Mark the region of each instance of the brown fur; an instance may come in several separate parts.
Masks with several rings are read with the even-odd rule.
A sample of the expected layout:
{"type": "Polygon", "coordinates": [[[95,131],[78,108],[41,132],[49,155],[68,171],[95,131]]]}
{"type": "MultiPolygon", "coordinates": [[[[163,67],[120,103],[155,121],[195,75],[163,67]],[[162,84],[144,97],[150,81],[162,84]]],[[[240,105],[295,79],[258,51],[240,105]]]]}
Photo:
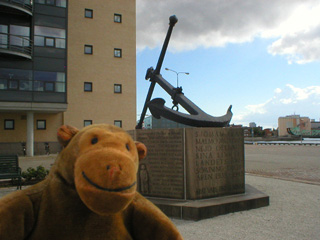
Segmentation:
{"type": "Polygon", "coordinates": [[[138,161],[146,156],[146,147],[141,143],[135,143],[127,133],[119,128],[109,125],[92,125],[80,131],[70,126],[62,126],[58,131],[58,138],[64,149],[59,155],[47,178],[38,184],[21,191],[14,192],[0,199],[0,240],[20,240],[24,239],[33,240],[43,239],[50,240],[95,239],[126,240],[132,239],[173,240],[182,240],[182,237],[169,219],[155,206],[136,191],[136,175],[138,168],[138,161]]]}

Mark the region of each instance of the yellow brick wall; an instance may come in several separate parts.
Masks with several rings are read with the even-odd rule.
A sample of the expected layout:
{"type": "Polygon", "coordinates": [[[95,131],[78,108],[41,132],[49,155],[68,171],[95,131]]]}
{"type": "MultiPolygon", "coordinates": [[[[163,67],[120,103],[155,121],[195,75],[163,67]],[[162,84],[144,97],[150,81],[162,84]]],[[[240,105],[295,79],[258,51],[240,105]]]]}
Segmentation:
{"type": "Polygon", "coordinates": [[[125,130],[134,129],[136,122],[136,51],[135,0],[129,0],[110,1],[98,0],[92,1],[74,0],[69,1],[68,24],[68,74],[67,78],[68,104],[68,108],[64,115],[64,122],[82,129],[84,120],[92,120],[94,124],[99,123],[104,123],[113,124],[115,120],[122,120],[122,125],[125,130]],[[84,92],[84,82],[93,82],[93,92],[84,92]],[[93,55],[88,55],[84,54],[84,45],[93,45],[93,55]],[[122,84],[122,94],[114,94],[114,84],[122,84]],[[122,49],[122,58],[114,58],[114,48],[118,48],[122,49]],[[93,18],[84,18],[85,8],[93,10],[93,18]],[[114,13],[122,15],[122,23],[114,23],[114,13]]]}

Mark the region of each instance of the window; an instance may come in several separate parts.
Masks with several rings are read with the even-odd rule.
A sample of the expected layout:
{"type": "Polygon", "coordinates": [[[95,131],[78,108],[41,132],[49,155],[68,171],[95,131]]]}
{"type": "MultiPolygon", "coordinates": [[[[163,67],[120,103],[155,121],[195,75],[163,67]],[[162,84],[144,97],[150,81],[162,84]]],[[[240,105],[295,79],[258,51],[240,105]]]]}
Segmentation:
{"type": "Polygon", "coordinates": [[[84,53],[87,54],[93,54],[93,46],[91,45],[85,45],[84,49],[84,53]]]}
{"type": "Polygon", "coordinates": [[[55,45],[55,39],[53,38],[45,38],[45,46],[52,47],[56,46],[55,45]]]}
{"type": "Polygon", "coordinates": [[[122,21],[122,15],[120,14],[114,14],[114,22],[119,23],[123,22],[122,21]]]}
{"type": "Polygon", "coordinates": [[[8,26],[6,25],[0,25],[0,48],[8,48],[8,34],[7,36],[8,32],[8,26]]]}
{"type": "Polygon", "coordinates": [[[68,0],[35,0],[35,3],[41,4],[54,6],[66,8],[67,3],[66,1],[68,0]]]}
{"type": "Polygon", "coordinates": [[[46,4],[49,5],[55,5],[55,1],[53,0],[46,0],[46,4]]]}
{"type": "Polygon", "coordinates": [[[114,57],[116,57],[121,58],[122,56],[122,50],[117,48],[115,48],[114,51],[114,57]]]}
{"type": "Polygon", "coordinates": [[[57,28],[39,26],[35,26],[35,30],[34,45],[37,46],[43,46],[59,48],[65,48],[66,46],[66,30],[57,28]]]}
{"type": "Polygon", "coordinates": [[[122,121],[120,120],[115,120],[114,123],[115,126],[122,128],[122,121]]]}
{"type": "Polygon", "coordinates": [[[7,82],[10,83],[8,85],[8,89],[14,90],[18,90],[18,83],[19,85],[18,80],[15,80],[11,79],[7,82]]]}
{"type": "Polygon", "coordinates": [[[14,130],[14,120],[12,119],[5,119],[4,124],[4,129],[7,130],[14,130]]]}
{"type": "Polygon", "coordinates": [[[66,8],[66,4],[67,6],[66,1],[67,0],[56,0],[56,6],[58,7],[62,7],[66,8]]]}
{"type": "Polygon", "coordinates": [[[11,35],[10,36],[10,44],[12,45],[26,47],[26,46],[30,46],[30,27],[24,26],[14,25],[10,25],[10,29],[9,30],[11,35]]]}
{"type": "Polygon", "coordinates": [[[46,130],[46,120],[37,120],[37,130],[46,130]]]}
{"type": "Polygon", "coordinates": [[[114,84],[114,93],[122,93],[122,85],[120,84],[114,84]]]}
{"type": "Polygon", "coordinates": [[[65,92],[65,73],[63,72],[52,72],[38,71],[34,71],[34,75],[33,90],[36,91],[40,91],[59,92],[65,92]]]}
{"type": "Polygon", "coordinates": [[[32,91],[32,71],[30,70],[13,69],[5,68],[0,68],[0,90],[6,90],[10,89],[11,90],[32,91]]]}
{"type": "Polygon", "coordinates": [[[92,120],[84,120],[84,127],[91,125],[92,125],[92,120]]]}
{"type": "Polygon", "coordinates": [[[84,82],[84,91],[87,92],[92,92],[92,82],[84,82]]]}
{"type": "Polygon", "coordinates": [[[93,18],[93,10],[91,9],[85,9],[85,18],[93,18]]]}
{"type": "Polygon", "coordinates": [[[49,92],[54,92],[54,82],[45,82],[44,85],[44,91],[49,92]]]}

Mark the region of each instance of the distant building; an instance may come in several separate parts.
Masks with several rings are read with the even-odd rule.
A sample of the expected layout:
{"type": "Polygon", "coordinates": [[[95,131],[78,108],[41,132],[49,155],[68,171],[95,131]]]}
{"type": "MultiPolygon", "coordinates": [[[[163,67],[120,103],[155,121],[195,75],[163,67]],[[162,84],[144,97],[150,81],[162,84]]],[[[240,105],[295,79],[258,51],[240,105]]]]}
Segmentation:
{"type": "Polygon", "coordinates": [[[147,129],[159,129],[184,128],[189,128],[193,126],[190,126],[172,121],[165,118],[156,119],[156,118],[152,116],[149,116],[145,118],[144,123],[144,128],[147,129]]]}
{"type": "Polygon", "coordinates": [[[315,121],[315,119],[312,119],[311,122],[311,129],[314,130],[320,130],[320,121],[315,121]]]}
{"type": "Polygon", "coordinates": [[[310,117],[302,117],[299,115],[289,115],[285,117],[279,117],[278,120],[278,134],[280,137],[289,135],[287,131],[288,128],[292,129],[295,128],[299,128],[299,131],[310,131],[311,133],[311,122],[309,118],[310,117]]]}
{"type": "Polygon", "coordinates": [[[250,122],[249,125],[250,128],[254,128],[257,127],[255,122],[250,122]]]}

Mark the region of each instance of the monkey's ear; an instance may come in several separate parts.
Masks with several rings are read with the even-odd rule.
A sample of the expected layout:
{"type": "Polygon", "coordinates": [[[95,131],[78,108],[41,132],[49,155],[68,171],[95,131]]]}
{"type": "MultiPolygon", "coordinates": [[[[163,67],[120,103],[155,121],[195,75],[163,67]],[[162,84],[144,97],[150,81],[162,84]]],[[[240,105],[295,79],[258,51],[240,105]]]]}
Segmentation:
{"type": "Polygon", "coordinates": [[[64,125],[60,127],[57,132],[57,136],[58,140],[63,147],[66,147],[75,134],[80,131],[76,128],[68,125],[64,125]]]}
{"type": "Polygon", "coordinates": [[[145,145],[143,143],[136,141],[135,142],[138,153],[139,159],[140,160],[146,157],[147,153],[147,149],[145,145]]]}

